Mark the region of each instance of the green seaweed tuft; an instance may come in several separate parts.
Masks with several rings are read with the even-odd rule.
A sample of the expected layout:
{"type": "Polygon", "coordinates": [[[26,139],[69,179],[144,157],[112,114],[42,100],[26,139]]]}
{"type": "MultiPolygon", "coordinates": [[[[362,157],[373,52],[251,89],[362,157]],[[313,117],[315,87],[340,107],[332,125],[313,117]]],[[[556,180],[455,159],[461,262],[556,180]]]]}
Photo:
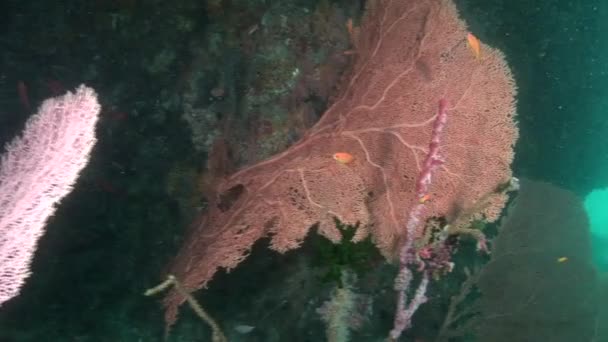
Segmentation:
{"type": "Polygon", "coordinates": [[[329,282],[336,283],[341,289],[343,286],[341,274],[345,271],[351,271],[361,275],[370,270],[375,260],[383,259],[381,253],[374,244],[370,235],[360,241],[352,241],[359,226],[360,225],[347,225],[334,218],[336,226],[342,233],[342,240],[337,244],[318,234],[313,245],[315,250],[314,257],[314,264],[327,269],[325,273],[321,276],[321,282],[329,282]]]}

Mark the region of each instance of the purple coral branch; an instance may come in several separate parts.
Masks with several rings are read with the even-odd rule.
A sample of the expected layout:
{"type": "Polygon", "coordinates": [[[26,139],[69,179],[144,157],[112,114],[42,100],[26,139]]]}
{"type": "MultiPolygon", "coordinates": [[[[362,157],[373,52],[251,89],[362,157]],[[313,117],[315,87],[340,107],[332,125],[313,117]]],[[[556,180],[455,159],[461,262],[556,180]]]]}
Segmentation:
{"type": "Polygon", "coordinates": [[[401,247],[400,252],[400,267],[399,272],[395,280],[395,284],[394,288],[397,293],[397,307],[394,322],[394,326],[389,335],[391,339],[395,340],[401,336],[402,332],[411,325],[411,318],[420,305],[427,301],[426,292],[428,284],[428,271],[423,271],[423,277],[414,295],[408,306],[406,293],[414,276],[408,266],[419,262],[414,247],[413,242],[418,238],[417,234],[425,208],[425,198],[428,194],[434,172],[444,162],[439,153],[441,134],[447,122],[447,100],[442,98],[439,102],[439,109],[434,123],[428,152],[416,185],[416,195],[418,202],[412,208],[409,214],[406,226],[407,232],[407,238],[401,247]]]}

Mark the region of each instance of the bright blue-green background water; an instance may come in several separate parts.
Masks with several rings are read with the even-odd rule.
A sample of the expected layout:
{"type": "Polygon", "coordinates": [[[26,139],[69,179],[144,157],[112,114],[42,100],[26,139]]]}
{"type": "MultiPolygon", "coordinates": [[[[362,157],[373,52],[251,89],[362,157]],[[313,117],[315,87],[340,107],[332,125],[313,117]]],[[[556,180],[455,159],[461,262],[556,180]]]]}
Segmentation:
{"type": "Polygon", "coordinates": [[[589,216],[590,224],[594,262],[598,268],[600,270],[604,272],[608,271],[608,188],[599,188],[591,191],[585,198],[585,208],[589,216]]]}

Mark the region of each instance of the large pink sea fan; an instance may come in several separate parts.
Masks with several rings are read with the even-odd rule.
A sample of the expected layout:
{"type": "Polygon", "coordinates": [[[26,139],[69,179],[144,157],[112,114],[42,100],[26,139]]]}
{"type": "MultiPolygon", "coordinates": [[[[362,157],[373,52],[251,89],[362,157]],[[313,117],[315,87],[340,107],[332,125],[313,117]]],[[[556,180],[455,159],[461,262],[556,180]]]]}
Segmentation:
{"type": "MultiPolygon", "coordinates": [[[[218,184],[208,210],[194,229],[176,258],[171,270],[189,292],[205,286],[219,268],[232,269],[244,259],[255,241],[266,236],[271,237],[271,249],[282,252],[299,247],[312,225],[318,224],[320,233],[335,241],[339,241],[339,233],[334,224],[334,217],[346,223],[360,223],[357,239],[371,233],[375,243],[387,258],[393,259],[400,240],[406,239],[405,222],[412,206],[418,199],[415,192],[417,178],[427,153],[438,104],[442,98],[448,103],[449,121],[443,133],[441,149],[445,162],[436,171],[424,220],[431,216],[448,217],[460,208],[466,208],[511,178],[510,166],[517,134],[514,118],[515,85],[503,56],[499,51],[482,44],[481,58],[477,58],[467,44],[467,31],[452,2],[447,0],[370,0],[361,26],[353,32],[355,59],[350,76],[340,87],[341,91],[318,123],[297,143],[283,153],[235,173],[218,184]],[[331,156],[337,152],[349,152],[355,159],[347,164],[337,163],[331,156]]],[[[168,323],[173,322],[183,298],[173,291],[166,299],[168,323]]],[[[495,220],[504,205],[504,199],[498,198],[485,211],[488,220],[495,220]]]]}

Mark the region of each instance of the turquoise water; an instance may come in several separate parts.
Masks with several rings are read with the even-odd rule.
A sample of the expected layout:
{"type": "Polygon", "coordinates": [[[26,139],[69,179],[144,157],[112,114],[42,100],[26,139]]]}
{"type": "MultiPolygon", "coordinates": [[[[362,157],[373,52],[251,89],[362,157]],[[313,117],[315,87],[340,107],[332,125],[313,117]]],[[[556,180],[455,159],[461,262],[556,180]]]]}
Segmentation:
{"type": "Polygon", "coordinates": [[[608,190],[603,188],[592,190],[585,198],[585,208],[588,215],[589,215],[591,236],[593,247],[593,251],[594,261],[599,270],[604,271],[608,271],[608,190]]]}

